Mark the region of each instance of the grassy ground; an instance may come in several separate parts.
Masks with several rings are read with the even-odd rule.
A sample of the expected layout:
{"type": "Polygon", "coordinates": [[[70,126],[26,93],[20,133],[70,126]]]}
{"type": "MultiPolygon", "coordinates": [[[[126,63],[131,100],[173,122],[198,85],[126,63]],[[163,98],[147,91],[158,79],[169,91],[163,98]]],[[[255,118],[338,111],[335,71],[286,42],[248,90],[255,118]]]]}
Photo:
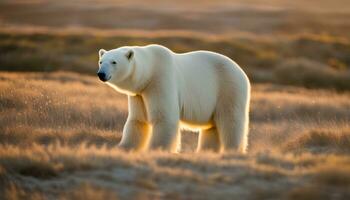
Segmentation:
{"type": "Polygon", "coordinates": [[[164,45],[176,52],[186,52],[200,49],[218,52],[228,56],[240,64],[253,82],[266,82],[301,86],[311,88],[324,88],[340,90],[350,90],[350,61],[349,57],[350,51],[350,42],[342,37],[318,35],[296,35],[289,37],[274,38],[251,37],[247,35],[216,36],[194,32],[175,32],[163,31],[150,33],[142,31],[100,32],[94,30],[92,34],[86,34],[81,30],[77,32],[66,30],[62,32],[45,29],[37,30],[29,30],[11,29],[0,33],[0,49],[2,53],[0,57],[0,69],[10,71],[49,71],[65,70],[88,74],[95,74],[97,69],[97,51],[101,48],[110,49],[127,45],[143,45],[155,43],[164,45]]]}
{"type": "Polygon", "coordinates": [[[337,93],[325,90],[313,90],[269,84],[253,84],[251,117],[249,154],[239,155],[234,153],[218,154],[209,153],[193,154],[197,141],[197,133],[183,132],[183,152],[179,154],[170,154],[162,152],[140,153],[124,152],[116,148],[127,113],[126,98],[99,82],[97,78],[68,72],[44,73],[1,73],[0,75],[0,174],[1,196],[9,199],[28,198],[36,199],[41,198],[98,199],[111,198],[162,199],[166,198],[211,199],[230,199],[234,198],[253,199],[344,199],[350,198],[350,126],[350,111],[349,93],[337,93]]]}
{"type": "Polygon", "coordinates": [[[350,199],[350,20],[350,5],[348,0],[287,1],[281,0],[176,0],[98,0],[55,1],[51,0],[2,0],[0,7],[0,199],[217,199],[350,199]],[[198,134],[190,132],[183,132],[182,151],[179,155],[162,152],[124,152],[116,148],[127,114],[127,99],[100,82],[95,75],[97,68],[97,53],[100,48],[111,49],[126,45],[144,45],[156,42],[180,53],[195,50],[209,50],[224,54],[236,61],[248,75],[253,84],[250,118],[249,150],[245,156],[234,153],[215,154],[208,152],[195,155],[198,134]]]}

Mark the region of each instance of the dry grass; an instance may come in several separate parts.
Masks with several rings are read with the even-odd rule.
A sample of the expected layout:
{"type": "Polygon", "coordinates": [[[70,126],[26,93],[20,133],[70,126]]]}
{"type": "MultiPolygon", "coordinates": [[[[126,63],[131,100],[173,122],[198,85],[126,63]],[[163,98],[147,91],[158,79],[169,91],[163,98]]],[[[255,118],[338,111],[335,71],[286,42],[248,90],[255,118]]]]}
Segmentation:
{"type": "Polygon", "coordinates": [[[183,143],[184,151],[180,154],[170,154],[162,152],[124,152],[116,148],[126,116],[126,97],[119,95],[106,86],[102,85],[95,77],[60,72],[58,73],[0,73],[0,175],[1,195],[7,199],[45,199],[50,198],[73,199],[184,199],[230,199],[234,198],[255,199],[289,199],[336,198],[345,199],[349,197],[350,176],[349,137],[350,105],[348,92],[341,94],[325,90],[310,90],[301,88],[262,84],[253,86],[249,154],[239,155],[234,153],[216,154],[211,153],[193,154],[197,137],[195,133],[184,133],[183,143]]]}
{"type": "MultiPolygon", "coordinates": [[[[343,65],[339,65],[340,69],[335,69],[324,64],[319,62],[313,62],[307,59],[290,59],[285,62],[279,67],[274,70],[274,74],[278,82],[284,84],[295,85],[302,86],[310,88],[336,88],[339,90],[347,90],[350,82],[350,71],[343,69],[343,65]]],[[[337,65],[333,66],[337,68],[337,65]]]]}
{"type": "Polygon", "coordinates": [[[326,129],[327,128],[319,129],[313,129],[299,135],[293,140],[292,140],[287,143],[285,148],[290,151],[291,150],[297,152],[302,152],[309,151],[315,153],[340,153],[349,154],[350,150],[350,128],[347,124],[345,127],[341,127],[335,128],[334,127],[326,129]]]}
{"type": "Polygon", "coordinates": [[[249,34],[232,35],[222,35],[202,34],[195,32],[176,32],[162,31],[150,33],[142,31],[123,31],[103,34],[95,30],[83,29],[79,31],[56,31],[49,29],[26,31],[19,29],[11,29],[0,32],[0,49],[2,53],[0,57],[0,69],[7,71],[34,71],[47,72],[64,70],[88,74],[95,74],[97,65],[97,50],[101,48],[110,49],[127,45],[144,45],[154,43],[165,45],[176,52],[185,52],[202,49],[214,51],[228,56],[240,64],[253,82],[266,82],[302,86],[312,88],[329,88],[343,91],[350,89],[350,74],[349,69],[350,61],[348,57],[350,50],[350,41],[346,38],[335,36],[326,36],[311,34],[286,36],[276,38],[261,36],[249,36],[249,34]],[[92,34],[85,34],[90,30],[92,34]]]}
{"type": "Polygon", "coordinates": [[[341,193],[338,195],[349,195],[347,188],[350,182],[349,171],[350,161],[348,156],[317,156],[306,154],[299,156],[275,154],[249,154],[245,156],[230,154],[217,155],[209,153],[201,154],[184,153],[177,155],[167,154],[162,152],[144,153],[135,154],[123,152],[115,148],[98,148],[81,145],[74,148],[60,145],[51,145],[46,147],[41,145],[34,145],[29,148],[22,148],[10,146],[2,147],[0,163],[6,169],[5,192],[11,193],[11,182],[14,181],[26,191],[35,191],[43,196],[60,195],[71,192],[82,192],[80,186],[84,184],[89,184],[104,190],[109,193],[114,193],[124,200],[140,193],[151,197],[160,198],[171,197],[175,195],[179,198],[204,198],[208,199],[219,198],[229,199],[238,197],[255,198],[255,191],[277,198],[288,195],[288,191],[310,185],[324,187],[332,193],[334,188],[341,193]]]}
{"type": "Polygon", "coordinates": [[[50,0],[12,1],[0,1],[0,199],[225,199],[350,199],[350,67],[350,9],[348,0],[318,0],[316,5],[314,1],[250,0],[217,1],[205,0],[151,1],[125,0],[54,1],[50,0]],[[239,155],[233,152],[218,154],[207,152],[199,154],[193,153],[197,143],[197,133],[183,132],[182,142],[183,146],[181,154],[171,154],[163,152],[124,152],[116,147],[121,137],[121,131],[127,115],[126,97],[120,95],[101,83],[94,75],[97,68],[97,50],[101,48],[110,49],[126,45],[143,45],[151,43],[163,44],[176,52],[183,52],[202,49],[214,51],[227,55],[241,65],[253,83],[250,119],[249,152],[245,155],[239,155]]]}

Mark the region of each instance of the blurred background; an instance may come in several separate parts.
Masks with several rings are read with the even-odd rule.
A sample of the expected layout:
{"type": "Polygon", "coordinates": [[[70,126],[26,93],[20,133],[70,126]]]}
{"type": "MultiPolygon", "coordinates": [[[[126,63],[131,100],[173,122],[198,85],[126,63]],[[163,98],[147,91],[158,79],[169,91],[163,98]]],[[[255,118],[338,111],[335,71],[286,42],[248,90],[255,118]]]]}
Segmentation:
{"type": "Polygon", "coordinates": [[[191,0],[17,0],[0,0],[0,199],[165,199],[350,199],[350,0],[345,0],[191,0]],[[252,82],[248,152],[245,156],[234,153],[215,154],[208,152],[194,154],[197,145],[198,133],[186,132],[182,134],[182,150],[180,154],[170,154],[163,152],[124,152],[116,148],[128,113],[127,97],[116,92],[102,83],[96,76],[99,48],[111,49],[127,45],[146,45],[153,43],[161,44],[179,53],[197,50],[209,50],[227,55],[241,66],[252,82]]]}
{"type": "Polygon", "coordinates": [[[146,1],[126,0],[77,0],[73,1],[29,0],[1,0],[0,5],[0,51],[0,70],[13,71],[50,71],[65,70],[90,74],[95,74],[97,60],[96,53],[99,48],[111,49],[126,45],[141,45],[156,43],[164,45],[176,52],[183,52],[201,49],[214,51],[227,55],[242,66],[253,82],[268,82],[317,88],[329,88],[337,90],[350,90],[350,46],[349,42],[350,32],[350,2],[346,0],[312,0],[306,2],[302,0],[289,1],[275,0],[220,0],[216,1],[204,0],[182,0],[172,1],[150,0],[146,1]]]}

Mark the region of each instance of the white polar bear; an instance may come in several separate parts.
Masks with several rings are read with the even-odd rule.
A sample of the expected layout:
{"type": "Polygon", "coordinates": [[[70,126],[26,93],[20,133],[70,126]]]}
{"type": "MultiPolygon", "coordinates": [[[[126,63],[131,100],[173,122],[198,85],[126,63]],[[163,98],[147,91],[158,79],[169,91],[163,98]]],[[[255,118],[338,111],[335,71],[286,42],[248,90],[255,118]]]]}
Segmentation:
{"type": "Polygon", "coordinates": [[[250,94],[250,83],[246,75],[238,65],[226,56],[208,51],[197,51],[179,54],[173,52],[164,46],[156,45],[146,46],[126,46],[108,51],[101,49],[99,53],[99,66],[98,75],[100,79],[121,93],[128,95],[128,104],[129,114],[123,130],[122,140],[118,146],[128,149],[162,149],[174,152],[178,149],[181,141],[179,127],[187,127],[191,129],[199,129],[200,133],[197,151],[209,150],[214,151],[224,151],[233,150],[241,152],[245,152],[247,148],[250,94]]]}

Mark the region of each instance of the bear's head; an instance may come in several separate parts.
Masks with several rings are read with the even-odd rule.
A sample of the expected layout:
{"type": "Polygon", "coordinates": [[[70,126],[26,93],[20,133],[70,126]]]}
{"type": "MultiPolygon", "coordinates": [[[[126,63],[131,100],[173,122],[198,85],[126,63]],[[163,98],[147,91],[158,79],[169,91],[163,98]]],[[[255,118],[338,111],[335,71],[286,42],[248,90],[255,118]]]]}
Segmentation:
{"type": "Polygon", "coordinates": [[[132,72],[132,71],[134,52],[131,48],[118,48],[120,49],[115,49],[108,51],[101,49],[99,51],[99,69],[97,73],[98,76],[101,81],[106,82],[112,82],[116,83],[121,81],[127,78],[132,72]]]}

